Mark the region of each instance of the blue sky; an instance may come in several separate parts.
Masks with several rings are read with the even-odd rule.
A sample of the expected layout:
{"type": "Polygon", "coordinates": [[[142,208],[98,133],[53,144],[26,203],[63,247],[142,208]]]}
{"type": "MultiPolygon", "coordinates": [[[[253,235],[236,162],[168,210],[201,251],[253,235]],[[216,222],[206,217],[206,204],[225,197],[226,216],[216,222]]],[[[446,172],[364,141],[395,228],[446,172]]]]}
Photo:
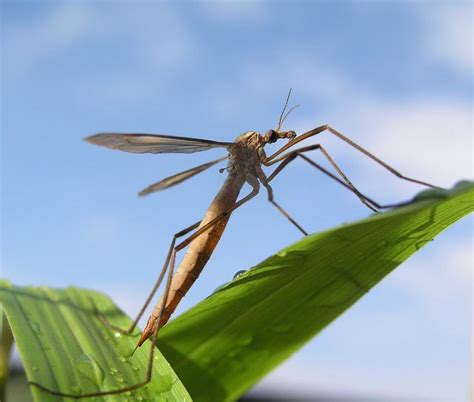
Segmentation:
{"type": "MultiPolygon", "coordinates": [[[[460,179],[472,178],[472,5],[468,2],[302,2],[183,2],[51,2],[3,1],[2,10],[2,274],[16,284],[76,285],[108,292],[131,316],[137,312],[159,270],[172,234],[200,219],[224,178],[216,168],[167,191],[140,200],[135,193],[156,180],[220,156],[219,150],[193,155],[134,155],[106,150],[86,144],[81,138],[99,131],[129,131],[171,134],[230,141],[246,130],[264,131],[275,126],[289,87],[293,88],[292,102],[301,105],[288,117],[286,128],[302,132],[327,122],[407,175],[448,187],[460,179]]],[[[304,393],[336,393],[436,398],[463,401],[468,399],[471,316],[472,221],[466,220],[440,235],[319,336],[256,387],[255,392],[301,389],[304,393]]],[[[300,234],[270,206],[263,195],[234,214],[219,247],[179,311],[190,307],[232,276],[300,238],[300,234]]],[[[275,197],[308,231],[314,232],[369,215],[358,199],[298,161],[274,182],[275,197]]],[[[376,200],[388,203],[409,198],[422,188],[400,181],[338,141],[324,134],[320,139],[352,180],[376,200]]]]}

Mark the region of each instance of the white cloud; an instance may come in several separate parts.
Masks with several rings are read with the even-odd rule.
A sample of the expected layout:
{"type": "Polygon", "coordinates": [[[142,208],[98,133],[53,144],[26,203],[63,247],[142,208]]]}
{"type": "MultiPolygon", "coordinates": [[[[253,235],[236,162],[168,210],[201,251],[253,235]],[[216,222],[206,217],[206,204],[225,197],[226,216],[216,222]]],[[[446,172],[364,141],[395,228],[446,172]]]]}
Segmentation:
{"type": "MultiPolygon", "coordinates": [[[[460,179],[472,178],[472,116],[470,107],[463,103],[438,98],[430,100],[413,100],[397,103],[372,100],[366,103],[357,118],[356,131],[363,135],[361,142],[369,144],[372,151],[405,175],[445,187],[450,187],[460,179]]],[[[372,190],[377,190],[379,180],[374,180],[381,168],[369,169],[367,164],[367,170],[357,172],[360,181],[368,183],[372,190]]],[[[395,179],[385,186],[384,192],[396,194],[406,187],[406,182],[395,179]]]]}
{"type": "Polygon", "coordinates": [[[446,244],[434,250],[423,258],[417,257],[417,263],[408,262],[408,264],[415,265],[407,269],[397,271],[392,277],[392,284],[397,287],[416,296],[423,305],[423,309],[426,313],[434,318],[442,314],[443,309],[452,310],[451,314],[456,314],[457,301],[469,300],[471,295],[472,275],[473,259],[472,240],[467,235],[465,239],[446,244]]]}
{"type": "MultiPolygon", "coordinates": [[[[318,397],[322,400],[347,400],[389,400],[431,400],[429,388],[425,389],[420,385],[418,377],[404,375],[405,382],[395,379],[360,362],[355,362],[348,360],[341,364],[337,357],[333,363],[326,361],[322,364],[317,362],[312,364],[299,361],[296,357],[285,362],[274,371],[268,375],[252,390],[252,394],[259,395],[287,395],[294,398],[301,397],[301,399],[318,397]]],[[[446,395],[443,391],[441,395],[446,395]]]]}
{"type": "Polygon", "coordinates": [[[15,67],[28,68],[37,61],[52,55],[66,48],[86,36],[89,32],[91,27],[95,21],[95,14],[93,9],[85,4],[74,3],[62,3],[50,9],[42,18],[33,20],[25,20],[18,24],[16,27],[6,31],[4,38],[6,56],[11,60],[15,62],[15,67]]]}
{"type": "MultiPolygon", "coordinates": [[[[89,43],[93,46],[105,40],[104,49],[107,49],[108,41],[114,44],[121,42],[121,52],[109,53],[111,57],[123,56],[131,58],[135,66],[144,68],[155,73],[159,71],[173,71],[193,59],[199,50],[199,46],[192,31],[188,27],[188,23],[173,7],[150,3],[141,7],[124,4],[116,7],[112,4],[72,3],[56,3],[43,14],[35,13],[35,19],[21,19],[14,27],[5,31],[5,53],[16,68],[26,69],[35,67],[37,62],[51,59],[59,52],[67,50],[77,52],[76,45],[89,43]]],[[[140,86],[150,85],[149,77],[144,77],[140,86]]],[[[112,71],[121,71],[120,66],[115,65],[112,71]]],[[[102,79],[107,82],[109,74],[102,79]]],[[[120,62],[111,59],[110,63],[120,62]]],[[[137,84],[131,86],[132,91],[137,84]]]]}
{"type": "Polygon", "coordinates": [[[473,2],[457,3],[451,4],[447,2],[435,5],[426,2],[419,12],[425,31],[424,46],[421,47],[422,53],[429,61],[436,63],[444,63],[460,72],[465,73],[472,74],[473,61],[472,57],[473,53],[473,2]]]}
{"type": "Polygon", "coordinates": [[[139,12],[123,16],[123,19],[130,28],[130,35],[134,40],[131,46],[137,46],[140,50],[141,56],[146,64],[154,70],[162,71],[165,70],[171,71],[181,66],[185,66],[186,62],[190,62],[201,50],[195,34],[189,27],[188,22],[180,15],[170,7],[151,7],[150,9],[142,8],[138,8],[139,12]]]}

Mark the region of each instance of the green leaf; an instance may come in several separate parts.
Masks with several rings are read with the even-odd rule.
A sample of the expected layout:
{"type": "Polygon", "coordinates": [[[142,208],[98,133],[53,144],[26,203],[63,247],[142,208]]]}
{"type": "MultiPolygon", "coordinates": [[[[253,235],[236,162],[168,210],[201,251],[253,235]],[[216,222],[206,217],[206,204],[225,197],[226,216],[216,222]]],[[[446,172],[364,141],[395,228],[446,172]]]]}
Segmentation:
{"type": "Polygon", "coordinates": [[[159,347],[196,401],[227,401],[236,399],[341,314],[406,259],[447,227],[474,209],[474,184],[462,181],[452,191],[428,190],[420,193],[413,204],[384,213],[371,216],[367,219],[309,236],[264,261],[224,287],[164,327],[160,335],[159,347]]]}
{"type": "MultiPolygon", "coordinates": [[[[131,336],[124,336],[104,325],[93,313],[92,298],[99,309],[112,323],[122,328],[127,328],[131,322],[104,294],[72,287],[62,290],[43,287],[22,288],[10,285],[7,281],[0,281],[0,300],[9,323],[29,380],[62,392],[78,394],[117,389],[140,382],[145,378],[150,341],[130,357],[138,339],[138,330],[131,336]]],[[[147,386],[124,394],[97,398],[89,398],[85,401],[117,401],[122,400],[145,401],[191,401],[189,394],[162,355],[156,349],[152,381],[147,386]]],[[[71,399],[50,394],[32,385],[32,390],[35,401],[46,401],[50,402],[71,401],[71,399]]]]}
{"type": "MultiPolygon", "coordinates": [[[[428,190],[419,194],[413,204],[348,225],[308,237],[273,256],[217,291],[205,300],[163,328],[159,338],[160,348],[197,401],[218,401],[235,400],[269,371],[288,357],[318,332],[346,310],[397,266],[441,231],[474,209],[474,184],[463,182],[451,191],[428,190]]],[[[138,331],[131,337],[122,336],[105,326],[94,316],[90,298],[113,324],[125,329],[131,322],[105,295],[72,287],[62,290],[46,288],[20,288],[0,281],[0,302],[9,322],[29,379],[51,388],[70,393],[84,393],[114,389],[139,382],[144,378],[147,361],[149,342],[129,358],[138,338],[138,331]]],[[[101,401],[134,400],[155,401],[187,401],[191,398],[164,358],[157,351],[152,384],[128,394],[86,399],[101,401]]],[[[33,386],[33,394],[36,401],[62,401],[70,398],[56,397],[33,386]]],[[[8,350],[6,330],[3,349],[8,350]]]]}
{"type": "Polygon", "coordinates": [[[9,368],[8,364],[9,358],[10,353],[13,342],[13,336],[7,320],[3,310],[2,306],[0,306],[1,323],[0,340],[0,401],[4,401],[6,393],[6,383],[8,378],[9,372],[9,368]]]}

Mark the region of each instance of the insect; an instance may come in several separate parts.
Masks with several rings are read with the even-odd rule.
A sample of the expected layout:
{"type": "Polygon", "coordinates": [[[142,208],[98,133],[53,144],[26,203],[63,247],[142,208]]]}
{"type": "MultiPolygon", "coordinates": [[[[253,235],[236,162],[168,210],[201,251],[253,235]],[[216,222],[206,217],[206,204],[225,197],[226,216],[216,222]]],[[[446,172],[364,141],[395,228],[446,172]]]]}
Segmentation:
{"type": "MultiPolygon", "coordinates": [[[[142,196],[174,186],[227,159],[227,167],[220,171],[227,171],[227,178],[209,207],[203,219],[174,234],[161,272],[153,288],[140,311],[130,327],[125,331],[112,325],[96,310],[97,316],[106,324],[118,331],[130,334],[135,328],[166,276],[166,284],[163,294],[155,306],[150,316],[135,350],[149,338],[156,345],[158,332],[168,321],[179,303],[197,279],[218,243],[233,211],[245,204],[259,193],[261,186],[265,188],[270,203],[303,234],[308,234],[275,200],[270,182],[289,164],[299,157],[352,192],[369,208],[374,211],[403,204],[380,205],[360,192],[347,177],[322,145],[314,144],[292,149],[297,144],[324,132],[332,134],[367,156],[399,178],[430,187],[437,187],[425,182],[406,177],[374,155],[329,125],[320,126],[298,136],[294,131],[282,131],[281,126],[294,107],[287,110],[291,89],[276,128],[269,130],[263,135],[255,131],[248,131],[237,137],[234,142],[221,142],[204,139],[164,135],[101,133],[85,138],[87,142],[112,149],[135,153],[194,153],[216,148],[227,150],[228,155],[169,177],[151,185],[138,194],[142,196]],[[306,155],[309,151],[319,151],[336,171],[338,176],[321,166],[306,155]],[[266,145],[285,139],[289,141],[268,157],[264,149],[266,145]],[[177,253],[187,247],[187,251],[175,273],[175,265],[177,253]],[[248,194],[239,199],[240,191],[246,182],[253,188],[248,194]],[[263,167],[268,167],[277,166],[269,175],[265,174],[263,167]]],[[[151,347],[146,376],[142,382],[121,389],[77,395],[52,390],[37,383],[31,383],[53,394],[79,399],[80,398],[122,393],[144,386],[151,380],[154,348],[151,347]]]]}

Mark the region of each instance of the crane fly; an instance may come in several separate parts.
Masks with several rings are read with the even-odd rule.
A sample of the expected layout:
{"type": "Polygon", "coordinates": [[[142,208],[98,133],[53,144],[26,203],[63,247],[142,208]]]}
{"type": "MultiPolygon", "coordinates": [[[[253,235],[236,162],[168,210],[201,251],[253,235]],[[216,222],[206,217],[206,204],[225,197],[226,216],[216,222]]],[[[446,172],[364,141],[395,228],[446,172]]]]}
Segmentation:
{"type": "MultiPolygon", "coordinates": [[[[433,188],[437,187],[425,182],[406,177],[386,163],[329,125],[323,125],[299,135],[292,131],[282,131],[281,127],[292,108],[285,113],[291,92],[290,90],[276,129],[270,129],[263,135],[256,131],[248,131],[238,136],[234,142],[222,142],[205,139],[165,135],[126,133],[101,133],[84,138],[87,142],[112,149],[134,153],[194,153],[216,148],[221,148],[227,151],[227,155],[220,158],[173,175],[149,186],[138,194],[142,196],[174,186],[228,159],[227,167],[220,171],[227,171],[227,178],[207,210],[202,220],[196,222],[173,235],[162,270],[153,288],[136,318],[128,329],[124,330],[114,326],[105,319],[94,305],[96,315],[106,325],[125,334],[131,334],[165,278],[166,282],[163,294],[154,307],[135,349],[139,347],[149,338],[155,346],[159,330],[166,324],[180,302],[197,279],[205,266],[220,239],[232,213],[257,195],[262,185],[265,189],[270,203],[304,235],[308,234],[275,200],[270,182],[290,163],[299,157],[352,192],[372,211],[399,206],[404,204],[380,205],[359,191],[348,178],[321,144],[309,145],[290,150],[294,146],[323,132],[327,132],[339,138],[383,167],[399,178],[433,188]],[[309,151],[319,151],[334,169],[337,174],[332,173],[306,155],[309,151]],[[271,144],[287,138],[287,143],[268,157],[264,149],[267,144],[271,144]],[[175,273],[176,254],[187,247],[187,251],[175,273]],[[246,182],[252,189],[248,194],[239,199],[240,191],[246,182]],[[268,176],[262,168],[273,166],[277,166],[268,176]]],[[[151,381],[153,362],[154,347],[150,347],[146,376],[143,381],[120,389],[76,395],[53,390],[34,382],[30,383],[52,394],[78,399],[105,395],[118,394],[140,388],[151,381]]]]}

